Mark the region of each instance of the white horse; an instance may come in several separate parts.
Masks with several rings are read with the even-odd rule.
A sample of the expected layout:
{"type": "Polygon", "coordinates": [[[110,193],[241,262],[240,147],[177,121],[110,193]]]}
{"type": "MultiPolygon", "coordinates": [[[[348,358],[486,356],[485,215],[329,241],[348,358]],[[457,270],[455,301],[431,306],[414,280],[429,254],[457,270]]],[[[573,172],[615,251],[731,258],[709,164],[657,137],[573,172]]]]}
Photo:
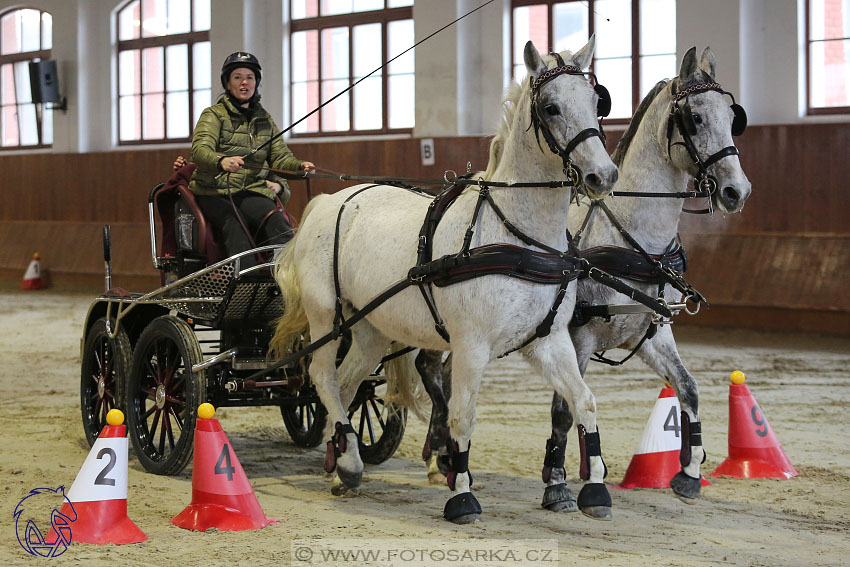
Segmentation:
{"type": "MultiPolygon", "coordinates": [[[[727,94],[715,81],[715,55],[706,47],[698,61],[693,47],[684,55],[677,78],[658,83],[642,102],[612,157],[621,170],[614,192],[668,193],[667,198],[612,196],[586,207],[571,207],[568,226],[579,247],[592,263],[601,258],[603,268],[628,279],[629,267],[617,274],[616,252],[624,253],[633,266],[642,262],[642,256],[602,209],[602,204],[643,251],[654,258],[674,263],[682,257],[675,247],[684,200],[673,195],[686,192],[689,181],[696,176],[703,188],[712,190],[710,198],[714,208],[728,214],[740,211],[751,192],[751,184],[742,170],[732,136],[742,133],[747,118],[740,106],[728,104],[727,94]]],[[[693,501],[700,493],[700,465],[705,458],[700,435],[697,382],[681,361],[670,325],[653,326],[651,313],[634,313],[592,318],[584,325],[571,325],[570,331],[582,376],[593,354],[615,348],[637,349],[636,354],[675,389],[682,409],[682,470],[671,480],[671,488],[684,501],[693,501]]],[[[542,505],[552,511],[575,510],[576,502],[565,482],[564,451],[573,419],[571,408],[556,391],[552,405],[552,436],[548,442],[543,474],[546,485],[542,505]]],[[[450,395],[450,362],[440,365],[442,354],[422,352],[415,362],[434,404],[425,455],[436,449],[443,452],[445,401],[450,395]]],[[[591,279],[580,279],[576,299],[590,305],[601,306],[622,304],[623,296],[591,279]]],[[[653,296],[662,291],[667,302],[678,302],[682,294],[658,277],[648,276],[629,283],[653,296]]],[[[643,262],[645,268],[655,268],[651,262],[643,262]]]]}
{"type": "MultiPolygon", "coordinates": [[[[418,289],[408,288],[385,302],[352,327],[352,345],[339,369],[335,368],[336,340],[314,351],[309,371],[336,431],[328,444],[326,470],[336,470],[334,493],[360,486],[363,464],[359,456],[357,439],[345,413],[360,381],[374,369],[392,341],[428,349],[451,350],[454,354],[453,394],[448,412],[451,441],[449,485],[453,495],[446,505],[443,517],[460,524],[478,519],[482,509],[470,490],[472,479],[467,468],[469,447],[475,421],[475,404],[483,370],[490,360],[523,344],[552,309],[559,288],[501,275],[491,275],[433,289],[434,303],[452,340],[449,345],[435,329],[435,321],[418,289]]],[[[287,310],[272,341],[275,352],[283,352],[295,337],[308,329],[312,342],[333,331],[338,294],[342,313],[347,319],[396,282],[404,280],[417,261],[418,233],[431,201],[418,194],[388,186],[357,186],[310,201],[296,237],[279,261],[277,276],[287,310]]],[[[596,128],[599,97],[582,71],[591,63],[594,39],[580,50],[543,58],[529,41],[523,54],[529,77],[523,83],[514,104],[504,113],[502,143],[491,148],[491,162],[498,155],[498,166],[488,170],[487,179],[493,183],[544,182],[564,179],[564,167],[570,160],[584,173],[580,180],[593,198],[607,195],[619,175],[598,136],[586,134],[596,128]],[[563,153],[559,156],[542,149],[530,124],[533,113],[550,146],[563,153]]],[[[595,398],[583,382],[567,327],[575,301],[575,282],[570,283],[549,334],[521,349],[554,388],[569,401],[579,423],[590,435],[596,431],[595,398]]],[[[566,218],[572,194],[571,187],[490,187],[490,197],[519,231],[556,250],[567,251],[566,218]]],[[[501,242],[522,247],[523,243],[486,204],[474,219],[479,192],[471,186],[444,212],[432,240],[433,258],[459,254],[468,228],[473,224],[472,247],[501,242]]],[[[578,500],[589,509],[607,510],[611,500],[602,481],[604,466],[600,456],[592,456],[589,480],[578,500]]]]}

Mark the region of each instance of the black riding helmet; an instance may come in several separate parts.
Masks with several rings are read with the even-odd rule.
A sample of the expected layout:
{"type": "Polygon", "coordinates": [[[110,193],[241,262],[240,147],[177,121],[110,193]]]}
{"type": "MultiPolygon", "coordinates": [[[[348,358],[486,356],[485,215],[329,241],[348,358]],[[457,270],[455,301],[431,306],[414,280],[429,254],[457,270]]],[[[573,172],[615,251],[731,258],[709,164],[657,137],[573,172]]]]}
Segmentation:
{"type": "Polygon", "coordinates": [[[236,52],[229,55],[225,60],[222,66],[221,75],[221,81],[222,87],[226,90],[230,74],[233,70],[242,67],[251,69],[255,73],[256,85],[259,86],[261,79],[261,67],[257,58],[252,54],[245,52],[236,52]]]}

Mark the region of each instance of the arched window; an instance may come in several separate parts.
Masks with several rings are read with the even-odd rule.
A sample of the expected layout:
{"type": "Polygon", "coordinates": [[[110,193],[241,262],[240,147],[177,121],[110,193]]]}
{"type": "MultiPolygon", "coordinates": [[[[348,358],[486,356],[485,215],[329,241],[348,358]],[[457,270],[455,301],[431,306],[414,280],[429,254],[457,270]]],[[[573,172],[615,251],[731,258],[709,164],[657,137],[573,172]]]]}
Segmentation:
{"type": "Polygon", "coordinates": [[[32,102],[29,62],[50,59],[52,44],[52,17],[49,13],[36,9],[18,9],[0,15],[0,144],[3,148],[48,147],[52,144],[53,136],[52,109],[32,102]]]}
{"type": "MultiPolygon", "coordinates": [[[[297,121],[314,109],[413,44],[412,0],[297,0],[290,0],[290,95],[292,120],[297,121]]],[[[414,125],[414,54],[410,52],[363,81],[293,129],[293,135],[329,135],[410,132],[414,125]]]]}
{"type": "Polygon", "coordinates": [[[644,95],[661,79],[674,77],[677,73],[676,46],[676,0],[512,0],[512,60],[514,77],[520,81],[525,74],[522,52],[526,41],[532,40],[539,51],[569,49],[573,51],[584,45],[591,33],[596,33],[596,48],[592,67],[600,83],[604,84],[612,94],[611,119],[628,119],[644,95]]]}
{"type": "Polygon", "coordinates": [[[211,102],[210,0],[132,0],[117,12],[118,47],[118,144],[134,144],[190,141],[194,125],[201,113],[211,102]]]}

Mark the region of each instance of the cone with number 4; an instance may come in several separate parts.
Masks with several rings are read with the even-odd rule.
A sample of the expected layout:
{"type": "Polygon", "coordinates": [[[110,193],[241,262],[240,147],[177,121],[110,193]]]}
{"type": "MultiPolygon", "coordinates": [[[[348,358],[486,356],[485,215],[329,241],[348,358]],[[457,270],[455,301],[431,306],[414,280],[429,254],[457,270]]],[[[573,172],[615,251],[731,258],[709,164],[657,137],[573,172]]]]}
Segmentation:
{"type": "Polygon", "coordinates": [[[767,420],[744,381],[745,377],[741,371],[734,371],[730,377],[728,441],[728,458],[713,472],[712,476],[726,476],[738,478],[792,478],[798,474],[788,458],[767,420]]]}
{"type": "MultiPolygon", "coordinates": [[[[72,519],[76,516],[76,520],[70,524],[71,541],[95,544],[122,544],[143,542],[149,539],[127,515],[128,471],[128,441],[123,413],[116,408],[107,413],[107,423],[96,440],[67,495],[68,500],[73,504],[73,509],[66,502],[60,512],[72,519]]],[[[51,532],[47,541],[55,541],[56,535],[51,532]]]]}
{"type": "MultiPolygon", "coordinates": [[[[670,481],[681,468],[679,457],[681,446],[680,406],[673,388],[667,385],[661,391],[644,430],[641,441],[634,454],[620,487],[625,489],[640,488],[668,488],[670,481]]],[[[702,479],[703,486],[709,484],[707,480],[702,479]]]]}
{"type": "Polygon", "coordinates": [[[262,528],[273,522],[264,513],[226,435],[214,415],[215,411],[211,404],[206,403],[199,406],[194,438],[194,446],[191,503],[179,514],[171,520],[173,524],[186,529],[201,531],[216,529],[223,531],[237,531],[262,528]]]}

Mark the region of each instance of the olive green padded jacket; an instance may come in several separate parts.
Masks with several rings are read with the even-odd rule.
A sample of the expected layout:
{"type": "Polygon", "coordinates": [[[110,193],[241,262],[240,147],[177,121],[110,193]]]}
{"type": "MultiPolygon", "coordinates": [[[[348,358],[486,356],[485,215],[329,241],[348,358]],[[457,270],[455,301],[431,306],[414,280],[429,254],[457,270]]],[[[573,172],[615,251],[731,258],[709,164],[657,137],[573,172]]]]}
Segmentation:
{"type": "Polygon", "coordinates": [[[276,181],[284,187],[279,196],[284,205],[288,201],[290,193],[286,180],[272,173],[257,168],[267,165],[273,169],[298,170],[303,161],[296,158],[280,136],[255,154],[245,158],[245,167],[236,172],[216,178],[222,171],[219,166],[221,157],[246,156],[254,148],[261,146],[280,131],[269,114],[258,102],[250,115],[240,112],[227,97],[223,96],[218,103],[205,109],[200,116],[193,135],[192,146],[192,162],[197,166],[188,185],[192,192],[201,195],[228,195],[228,185],[232,193],[244,190],[251,190],[274,199],[274,191],[266,186],[265,180],[276,181]]]}

